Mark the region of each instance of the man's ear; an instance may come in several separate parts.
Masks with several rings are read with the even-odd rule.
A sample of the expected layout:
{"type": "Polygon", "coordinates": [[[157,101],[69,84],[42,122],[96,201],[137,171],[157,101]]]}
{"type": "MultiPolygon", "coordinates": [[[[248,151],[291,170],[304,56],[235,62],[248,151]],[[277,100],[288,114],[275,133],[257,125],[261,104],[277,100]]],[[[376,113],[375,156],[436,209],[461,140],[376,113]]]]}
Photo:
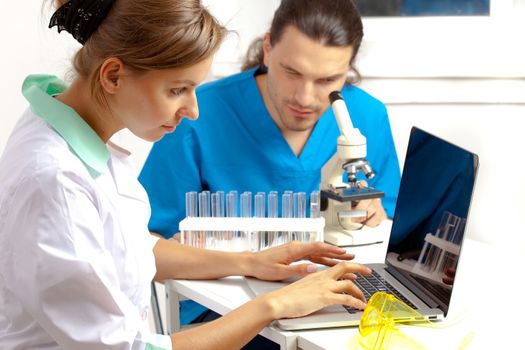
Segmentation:
{"type": "Polygon", "coordinates": [[[268,67],[268,56],[270,51],[272,47],[270,37],[270,33],[266,33],[263,37],[262,45],[263,51],[263,62],[266,67],[268,67]]]}
{"type": "Polygon", "coordinates": [[[102,87],[107,93],[111,94],[115,94],[119,89],[121,85],[121,81],[122,75],[124,71],[124,66],[123,62],[119,58],[112,57],[105,60],[101,66],[99,73],[100,82],[102,87]]]}

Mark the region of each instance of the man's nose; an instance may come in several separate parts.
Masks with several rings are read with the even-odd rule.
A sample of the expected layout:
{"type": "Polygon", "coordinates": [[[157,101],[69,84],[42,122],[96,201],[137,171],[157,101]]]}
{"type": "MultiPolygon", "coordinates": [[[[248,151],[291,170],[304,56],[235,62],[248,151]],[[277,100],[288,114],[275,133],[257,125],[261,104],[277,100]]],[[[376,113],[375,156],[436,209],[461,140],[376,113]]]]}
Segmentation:
{"type": "Polygon", "coordinates": [[[310,82],[304,82],[304,81],[299,83],[296,87],[295,96],[295,100],[299,105],[303,107],[307,107],[313,105],[314,101],[314,84],[310,82]]]}

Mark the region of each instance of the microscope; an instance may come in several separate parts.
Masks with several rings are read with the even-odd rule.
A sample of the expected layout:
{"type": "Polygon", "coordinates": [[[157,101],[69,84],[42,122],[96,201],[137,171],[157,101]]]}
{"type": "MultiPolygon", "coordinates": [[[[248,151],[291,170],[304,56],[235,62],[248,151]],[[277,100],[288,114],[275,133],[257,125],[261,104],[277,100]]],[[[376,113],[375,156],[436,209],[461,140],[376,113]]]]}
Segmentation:
{"type": "Polygon", "coordinates": [[[375,174],[366,158],[367,152],[366,139],[357,128],[354,128],[347,108],[344,99],[339,91],[333,91],[329,96],[333,111],[341,134],[337,141],[337,151],[333,158],[327,163],[323,169],[321,188],[321,212],[326,222],[324,234],[324,241],[339,246],[352,246],[379,243],[384,240],[384,235],[379,235],[372,230],[362,229],[364,224],[353,222],[351,218],[368,216],[366,210],[353,210],[352,207],[356,205],[358,201],[363,200],[383,197],[385,192],[369,187],[363,186],[357,179],[358,173],[362,172],[367,179],[372,179],[375,174]],[[343,182],[343,170],[347,178],[347,182],[343,182]],[[330,172],[325,176],[326,169],[330,172]]]}

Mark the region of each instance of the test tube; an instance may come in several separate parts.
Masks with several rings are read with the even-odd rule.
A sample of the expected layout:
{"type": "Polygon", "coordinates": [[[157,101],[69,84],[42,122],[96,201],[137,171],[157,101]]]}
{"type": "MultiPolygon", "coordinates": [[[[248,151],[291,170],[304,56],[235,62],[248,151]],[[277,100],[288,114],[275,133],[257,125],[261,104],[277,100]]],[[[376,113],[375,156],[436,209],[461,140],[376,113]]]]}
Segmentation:
{"type": "MultiPolygon", "coordinates": [[[[276,218],[279,216],[278,211],[278,192],[276,191],[270,191],[268,195],[267,212],[267,217],[270,218],[276,218]]],[[[267,246],[268,248],[276,244],[276,236],[280,235],[274,231],[269,231],[266,233],[267,241],[267,246]]]]}
{"type": "Polygon", "coordinates": [[[465,218],[461,218],[457,228],[452,238],[451,237],[451,242],[455,244],[460,244],[461,240],[462,240],[465,229],[466,220],[465,218]]]}
{"type": "Polygon", "coordinates": [[[294,217],[297,218],[305,218],[306,216],[306,193],[304,192],[297,192],[293,194],[293,198],[294,208],[293,206],[294,213],[294,217]]]}
{"type": "MultiPolygon", "coordinates": [[[[263,192],[258,192],[254,197],[254,217],[260,218],[264,218],[266,215],[266,194],[263,192]]],[[[257,251],[262,250],[267,247],[268,241],[267,232],[263,231],[254,231],[251,233],[253,240],[253,248],[257,251]]]]}
{"type": "Polygon", "coordinates": [[[245,192],[241,194],[240,201],[241,218],[242,217],[252,217],[252,193],[249,191],[245,191],[245,192]]]}
{"type": "Polygon", "coordinates": [[[219,206],[218,197],[217,193],[211,193],[211,217],[218,217],[219,206]]]}
{"type": "MultiPolygon", "coordinates": [[[[293,194],[293,214],[294,218],[306,218],[306,192],[297,192],[293,194]]],[[[306,237],[307,233],[302,231],[298,231],[294,233],[296,239],[303,242],[307,241],[306,237]]]]}
{"type": "MultiPolygon", "coordinates": [[[[246,218],[252,217],[252,194],[250,191],[246,191],[240,195],[240,216],[246,218]]],[[[254,246],[255,244],[252,238],[251,230],[248,230],[241,232],[241,239],[247,247],[249,251],[254,250],[254,246]]]]}
{"type": "MultiPolygon", "coordinates": [[[[285,191],[282,196],[282,209],[281,218],[293,218],[293,193],[290,191],[285,191]]],[[[277,244],[283,244],[289,242],[291,237],[291,232],[287,231],[279,232],[279,236],[277,240],[277,244]]]]}
{"type": "Polygon", "coordinates": [[[225,195],[224,191],[218,191],[216,192],[219,198],[218,197],[219,204],[218,213],[219,217],[224,217],[225,215],[225,195]]]}
{"type": "Polygon", "coordinates": [[[199,194],[199,215],[202,217],[209,217],[211,213],[211,195],[210,191],[207,190],[203,191],[199,194]]]}
{"type": "MultiPolygon", "coordinates": [[[[225,247],[222,246],[223,240],[223,231],[210,231],[207,238],[207,247],[211,249],[215,249],[224,250],[225,247]]],[[[222,211],[221,207],[223,207],[223,203],[221,203],[221,197],[219,193],[216,192],[211,194],[211,217],[218,218],[225,216],[221,211],[222,211]]]]}
{"type": "Polygon", "coordinates": [[[189,191],[191,192],[186,192],[186,197],[185,195],[186,203],[186,217],[197,217],[198,215],[198,195],[196,191],[189,191]]]}
{"type": "MultiPolygon", "coordinates": [[[[195,191],[189,191],[191,192],[186,192],[185,196],[186,212],[186,217],[198,217],[198,193],[195,191]]],[[[193,231],[187,231],[181,232],[181,242],[192,245],[193,231]]]]}
{"type": "Polygon", "coordinates": [[[310,217],[313,218],[320,218],[320,192],[318,191],[312,191],[310,195],[310,217]]]}
{"type": "Polygon", "coordinates": [[[278,217],[278,195],[277,191],[270,191],[269,195],[268,196],[268,205],[267,216],[270,218],[274,218],[278,217]]]}
{"type": "MultiPolygon", "coordinates": [[[[198,198],[199,216],[202,217],[210,217],[210,195],[209,191],[203,191],[198,194],[198,198]]],[[[206,248],[207,231],[198,231],[196,235],[193,235],[193,239],[192,246],[194,246],[202,248],[206,248]]]]}
{"type": "Polygon", "coordinates": [[[259,192],[255,195],[254,200],[254,217],[258,217],[261,218],[266,217],[265,207],[266,203],[266,194],[263,192],[259,192]]]}
{"type": "Polygon", "coordinates": [[[288,191],[285,191],[282,196],[282,215],[280,215],[284,218],[292,218],[293,216],[293,202],[292,193],[288,193],[288,191]]]}
{"type": "MultiPolygon", "coordinates": [[[[233,190],[226,193],[226,217],[231,218],[238,217],[238,192],[233,190]]],[[[229,240],[229,247],[228,247],[230,251],[238,251],[242,249],[236,246],[236,242],[240,239],[238,231],[230,231],[227,233],[227,237],[229,240]]]]}
{"type": "Polygon", "coordinates": [[[238,195],[237,191],[230,191],[226,196],[226,217],[237,217],[238,215],[238,195]]]}

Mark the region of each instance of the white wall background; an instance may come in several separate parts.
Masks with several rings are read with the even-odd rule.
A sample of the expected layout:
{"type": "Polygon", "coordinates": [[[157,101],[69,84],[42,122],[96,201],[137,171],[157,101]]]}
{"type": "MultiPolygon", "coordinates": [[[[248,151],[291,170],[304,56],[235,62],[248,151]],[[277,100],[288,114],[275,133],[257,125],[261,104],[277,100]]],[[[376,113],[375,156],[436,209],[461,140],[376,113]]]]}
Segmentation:
{"type": "MultiPolygon", "coordinates": [[[[481,164],[468,235],[488,243],[512,245],[525,255],[525,184],[525,167],[522,157],[525,147],[525,138],[522,130],[525,120],[525,47],[523,43],[525,16],[525,0],[493,0],[491,18],[365,19],[365,38],[359,58],[358,65],[364,77],[361,86],[386,103],[389,110],[396,147],[402,164],[411,126],[416,125],[469,149],[479,154],[481,164]]],[[[69,60],[79,45],[66,33],[56,34],[56,30],[46,29],[50,11],[42,9],[42,0],[6,1],[0,15],[0,39],[3,45],[0,66],[3,79],[0,89],[2,112],[0,123],[0,151],[4,148],[8,136],[18,117],[27,106],[20,92],[21,81],[30,73],[53,73],[63,78],[69,68],[69,60]]],[[[213,78],[237,71],[240,58],[253,38],[267,29],[278,0],[204,0],[212,12],[231,29],[237,30],[238,35],[232,35],[218,54],[211,73],[213,78]]],[[[142,165],[151,145],[123,131],[117,138],[135,152],[138,168],[142,165]]]]}

